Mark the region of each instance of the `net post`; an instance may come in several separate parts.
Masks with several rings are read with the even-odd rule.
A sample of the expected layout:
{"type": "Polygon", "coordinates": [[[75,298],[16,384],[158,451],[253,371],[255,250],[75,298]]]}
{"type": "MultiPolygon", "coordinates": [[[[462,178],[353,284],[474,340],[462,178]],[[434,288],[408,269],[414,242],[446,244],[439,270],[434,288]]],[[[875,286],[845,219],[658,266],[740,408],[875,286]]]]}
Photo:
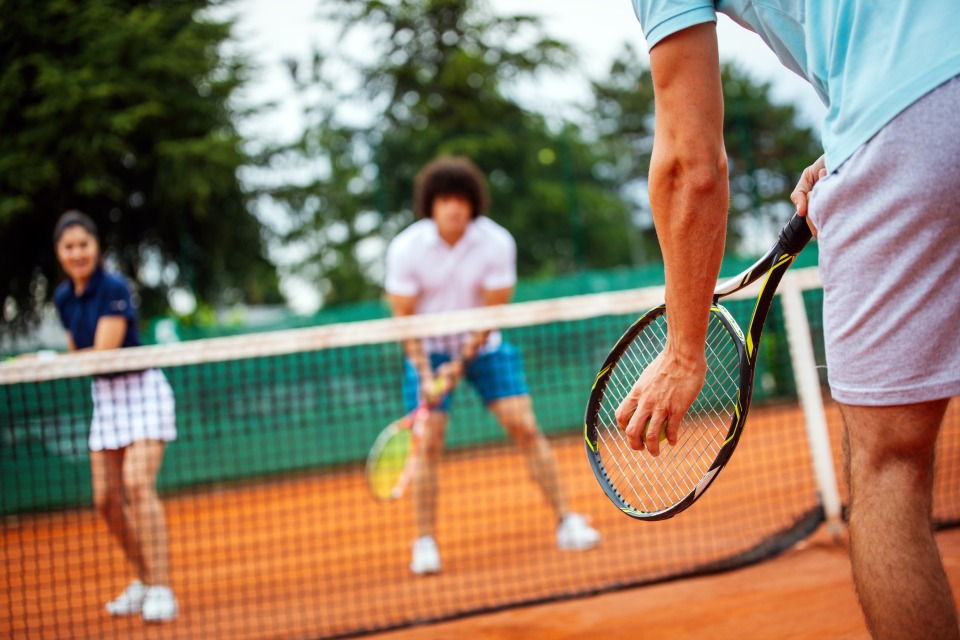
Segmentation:
{"type": "Polygon", "coordinates": [[[802,289],[789,277],[784,279],[779,292],[783,308],[793,371],[805,419],[805,425],[813,463],[813,469],[823,505],[828,533],[836,536],[842,532],[841,506],[819,379],[816,367],[812,340],[810,336],[809,324],[802,297],[802,289]]]}

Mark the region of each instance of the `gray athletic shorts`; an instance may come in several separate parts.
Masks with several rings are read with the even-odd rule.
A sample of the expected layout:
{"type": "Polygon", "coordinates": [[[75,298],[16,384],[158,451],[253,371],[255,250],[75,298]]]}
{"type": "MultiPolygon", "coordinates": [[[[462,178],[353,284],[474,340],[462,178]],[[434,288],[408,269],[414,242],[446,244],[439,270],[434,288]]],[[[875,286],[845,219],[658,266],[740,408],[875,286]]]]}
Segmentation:
{"type": "Polygon", "coordinates": [[[819,233],[820,271],[824,287],[824,327],[828,375],[833,398],[845,404],[879,406],[915,403],[960,395],[960,121],[956,115],[960,104],[960,75],[920,99],[900,114],[836,170],[817,183],[811,195],[809,213],[819,233]]]}

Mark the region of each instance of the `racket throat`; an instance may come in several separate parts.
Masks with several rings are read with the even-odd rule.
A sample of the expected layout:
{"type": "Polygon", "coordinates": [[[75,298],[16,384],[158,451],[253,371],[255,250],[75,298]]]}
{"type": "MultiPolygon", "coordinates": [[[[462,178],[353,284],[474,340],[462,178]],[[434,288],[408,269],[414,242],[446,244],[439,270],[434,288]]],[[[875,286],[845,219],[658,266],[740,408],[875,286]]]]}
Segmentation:
{"type": "Polygon", "coordinates": [[[722,466],[717,466],[707,472],[694,489],[693,495],[695,500],[710,486],[722,468],[722,466]]]}

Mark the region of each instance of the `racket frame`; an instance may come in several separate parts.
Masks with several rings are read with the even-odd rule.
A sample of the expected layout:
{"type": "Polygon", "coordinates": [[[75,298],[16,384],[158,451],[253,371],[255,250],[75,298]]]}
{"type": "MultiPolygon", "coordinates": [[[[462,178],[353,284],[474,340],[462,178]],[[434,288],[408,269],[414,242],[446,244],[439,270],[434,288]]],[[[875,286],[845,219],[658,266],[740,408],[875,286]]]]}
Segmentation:
{"type": "Polygon", "coordinates": [[[399,499],[404,495],[411,481],[419,461],[419,444],[425,424],[430,414],[430,408],[422,401],[416,408],[404,417],[392,422],[382,430],[375,440],[368,454],[365,467],[365,476],[372,495],[378,500],[387,502],[399,499]],[[380,457],[388,442],[402,431],[410,431],[410,445],[404,465],[396,481],[388,494],[384,496],[376,492],[372,478],[374,470],[380,457]]]}

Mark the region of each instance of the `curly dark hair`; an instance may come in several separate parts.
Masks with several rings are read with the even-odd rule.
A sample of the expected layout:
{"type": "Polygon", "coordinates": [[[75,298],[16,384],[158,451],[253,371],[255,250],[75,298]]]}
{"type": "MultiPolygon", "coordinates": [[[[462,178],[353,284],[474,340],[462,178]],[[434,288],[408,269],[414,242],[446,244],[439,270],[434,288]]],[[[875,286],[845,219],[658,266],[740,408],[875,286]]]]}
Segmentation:
{"type": "Polygon", "coordinates": [[[416,177],[415,182],[414,207],[417,214],[425,218],[432,217],[432,205],[436,196],[453,195],[462,196],[470,202],[472,209],[472,217],[476,218],[487,211],[490,200],[485,178],[475,164],[465,157],[443,156],[432,161],[423,167],[416,177]]]}

